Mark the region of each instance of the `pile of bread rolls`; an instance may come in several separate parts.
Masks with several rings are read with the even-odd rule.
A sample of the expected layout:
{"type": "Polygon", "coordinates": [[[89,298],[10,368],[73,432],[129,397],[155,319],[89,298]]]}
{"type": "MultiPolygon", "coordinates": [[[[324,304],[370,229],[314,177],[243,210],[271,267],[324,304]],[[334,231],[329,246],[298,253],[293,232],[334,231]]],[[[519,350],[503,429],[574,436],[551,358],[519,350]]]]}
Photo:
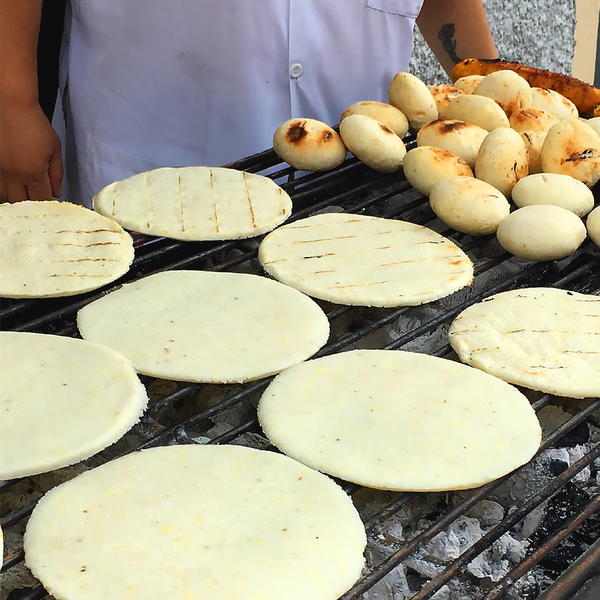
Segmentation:
{"type": "MultiPolygon", "coordinates": [[[[554,90],[533,87],[514,70],[500,69],[485,75],[469,75],[457,78],[453,85],[427,85],[410,73],[397,73],[389,87],[389,104],[372,101],[357,102],[346,109],[340,117],[339,133],[324,123],[310,119],[292,119],[282,124],[274,134],[274,149],[281,158],[297,169],[316,171],[329,170],[342,163],[348,150],[368,166],[380,172],[391,173],[402,168],[411,185],[428,197],[432,209],[439,218],[455,230],[473,235],[496,234],[501,245],[515,256],[541,261],[563,258],[573,253],[586,238],[586,227],[581,219],[593,209],[594,199],[590,188],[600,179],[600,117],[582,119],[575,103],[554,90]],[[409,130],[416,134],[417,147],[407,152],[402,140],[409,130]],[[511,213],[510,199],[517,208],[511,213]]],[[[600,206],[587,218],[587,234],[600,246],[600,206]]]]}

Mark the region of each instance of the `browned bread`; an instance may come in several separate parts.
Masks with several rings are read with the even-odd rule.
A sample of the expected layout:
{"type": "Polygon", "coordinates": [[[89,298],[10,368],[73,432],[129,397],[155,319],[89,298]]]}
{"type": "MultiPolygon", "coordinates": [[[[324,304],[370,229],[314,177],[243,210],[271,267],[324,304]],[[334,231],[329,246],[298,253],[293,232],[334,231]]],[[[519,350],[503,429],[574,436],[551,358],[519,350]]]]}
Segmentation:
{"type": "MultiPolygon", "coordinates": [[[[470,58],[462,61],[453,68],[451,76],[453,81],[468,75],[484,75],[501,70],[512,70],[527,80],[532,87],[539,87],[553,90],[563,95],[572,101],[582,115],[592,113],[595,107],[600,104],[600,90],[582,81],[571,76],[527,66],[514,62],[510,62],[497,59],[478,59],[470,58]]],[[[596,109],[596,113],[600,114],[600,110],[596,109]]]]}

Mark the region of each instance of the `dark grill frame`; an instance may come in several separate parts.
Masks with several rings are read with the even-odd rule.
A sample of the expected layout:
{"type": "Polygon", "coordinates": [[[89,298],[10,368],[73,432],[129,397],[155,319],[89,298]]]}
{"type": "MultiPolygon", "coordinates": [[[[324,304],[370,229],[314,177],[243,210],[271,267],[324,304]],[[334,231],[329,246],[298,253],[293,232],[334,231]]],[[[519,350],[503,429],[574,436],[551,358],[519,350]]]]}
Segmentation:
{"type": "MultiPolygon", "coordinates": [[[[251,172],[265,172],[284,187],[294,201],[293,221],[332,205],[341,205],[346,212],[374,214],[391,218],[403,218],[429,226],[453,239],[468,255],[478,251],[489,242],[453,232],[435,219],[422,196],[415,192],[401,174],[378,175],[351,158],[334,172],[299,175],[292,168],[282,165],[273,151],[269,150],[227,166],[251,172]]],[[[163,238],[135,236],[136,257],[128,274],[102,290],[67,298],[36,300],[0,301],[0,330],[33,331],[76,336],[75,315],[79,308],[123,283],[160,270],[187,268],[206,268],[223,271],[248,264],[254,272],[261,272],[256,262],[257,243],[247,240],[207,243],[179,242],[163,238]],[[227,257],[234,250],[238,256],[227,257]]],[[[496,292],[533,285],[554,286],[587,293],[600,293],[600,258],[592,243],[587,242],[573,258],[559,263],[532,263],[513,259],[499,247],[496,253],[479,261],[476,268],[476,276],[493,270],[508,261],[518,268],[515,274],[466,295],[454,294],[452,305],[381,347],[388,349],[400,349],[424,337],[418,350],[442,357],[453,357],[449,343],[427,349],[427,336],[448,323],[467,306],[496,292]]],[[[600,444],[596,444],[590,452],[546,484],[423,587],[411,600],[428,599],[449,580],[461,573],[469,562],[600,456],[600,444]]],[[[406,541],[382,563],[374,566],[339,600],[357,600],[409,556],[513,475],[509,475],[469,492],[459,504],[447,508],[435,522],[413,538],[406,541]]],[[[143,441],[135,446],[139,449],[169,443],[197,443],[187,431],[196,428],[202,429],[207,420],[230,408],[254,400],[273,378],[269,378],[239,386],[228,386],[234,390],[215,404],[151,435],[141,435],[143,441]]],[[[560,543],[600,510],[600,493],[583,508],[572,512],[559,530],[530,552],[527,557],[500,581],[482,588],[480,599],[497,600],[524,574],[536,565],[560,543]]],[[[321,356],[354,347],[370,347],[369,336],[411,314],[416,308],[366,309],[322,303],[332,324],[351,311],[369,312],[368,324],[333,339],[316,355],[321,356]]],[[[600,416],[600,399],[571,401],[576,410],[570,419],[543,440],[540,451],[555,445],[578,425],[600,416]]],[[[158,419],[163,411],[202,390],[203,384],[183,383],[175,391],[150,404],[138,429],[158,419]]],[[[396,493],[392,502],[364,521],[369,537],[377,528],[385,530],[386,520],[397,514],[411,493],[396,493]]],[[[230,443],[245,433],[259,430],[255,417],[210,440],[209,444],[230,443]]],[[[0,517],[0,525],[5,529],[25,521],[35,506],[36,500],[0,517]]],[[[578,568],[579,581],[600,562],[600,545],[596,544],[587,551],[578,568]]],[[[566,572],[551,588],[553,600],[566,599],[574,588],[566,572]]],[[[98,455],[105,461],[130,451],[121,449],[118,443],[98,455]]],[[[24,561],[21,551],[5,560],[2,573],[24,561]]],[[[49,597],[39,584],[22,598],[31,600],[49,597]]],[[[532,404],[537,411],[553,401],[551,396],[543,395],[532,404]]],[[[361,488],[346,482],[343,487],[352,496],[361,488]]],[[[5,492],[18,481],[0,482],[0,493],[5,492]]]]}

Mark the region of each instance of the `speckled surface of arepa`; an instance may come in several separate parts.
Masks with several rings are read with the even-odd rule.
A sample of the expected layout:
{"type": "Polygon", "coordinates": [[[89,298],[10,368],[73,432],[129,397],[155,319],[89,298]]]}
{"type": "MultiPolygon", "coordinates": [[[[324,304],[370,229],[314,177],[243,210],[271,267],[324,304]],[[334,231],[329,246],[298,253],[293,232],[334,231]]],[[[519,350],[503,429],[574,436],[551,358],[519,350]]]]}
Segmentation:
{"type": "Polygon", "coordinates": [[[391,307],[423,304],[447,296],[471,283],[473,278],[473,265],[467,255],[451,241],[428,228],[408,222],[354,214],[329,213],[306,218],[282,227],[265,237],[259,248],[259,259],[266,272],[278,280],[314,297],[341,304],[364,306],[391,307]]]}
{"type": "Polygon", "coordinates": [[[268,376],[310,357],[326,342],[329,335],[329,323],[321,308],[310,298],[294,289],[264,277],[246,274],[180,270],[161,272],[125,285],[82,308],[77,315],[77,324],[83,337],[115,349],[130,359],[138,372],[166,379],[212,383],[237,383],[268,376]]]}
{"type": "Polygon", "coordinates": [[[0,205],[0,297],[15,298],[68,296],[96,289],[116,279],[127,272],[134,256],[132,237],[114,221],[83,207],[66,202],[50,201],[25,201],[16,203],[0,205]]]}
{"type": "Polygon", "coordinates": [[[191,241],[235,239],[254,237],[271,230],[288,218],[291,214],[292,204],[288,194],[267,177],[226,168],[190,167],[171,168],[165,167],[135,175],[124,180],[112,183],[96,194],[93,201],[95,210],[115,220],[127,229],[141,233],[191,241]]]}
{"type": "Polygon", "coordinates": [[[600,297],[552,288],[526,288],[504,292],[488,298],[464,310],[452,324],[449,333],[450,342],[462,361],[514,384],[560,396],[579,398],[600,396],[600,297]]]}
{"type": "Polygon", "coordinates": [[[526,397],[513,387],[494,377],[452,361],[411,352],[374,350],[355,350],[302,363],[284,371],[266,389],[259,403],[259,420],[270,441],[288,455],[318,470],[365,486],[383,489],[411,491],[438,491],[476,487],[505,474],[530,460],[540,446],[541,432],[537,418],[526,397]]]}
{"type": "Polygon", "coordinates": [[[146,392],[129,361],[123,356],[108,348],[82,340],[51,335],[1,331],[0,336],[0,380],[2,384],[0,395],[0,481],[41,473],[73,464],[91,456],[115,442],[138,421],[147,403],[146,392]]]}
{"type": "Polygon", "coordinates": [[[329,478],[279,454],[236,446],[186,446],[158,447],[134,453],[87,472],[51,490],[42,498],[29,520],[25,537],[26,564],[52,595],[63,600],[147,600],[151,599],[270,600],[337,600],[359,577],[364,564],[363,553],[366,543],[365,530],[349,496],[329,478]]]}

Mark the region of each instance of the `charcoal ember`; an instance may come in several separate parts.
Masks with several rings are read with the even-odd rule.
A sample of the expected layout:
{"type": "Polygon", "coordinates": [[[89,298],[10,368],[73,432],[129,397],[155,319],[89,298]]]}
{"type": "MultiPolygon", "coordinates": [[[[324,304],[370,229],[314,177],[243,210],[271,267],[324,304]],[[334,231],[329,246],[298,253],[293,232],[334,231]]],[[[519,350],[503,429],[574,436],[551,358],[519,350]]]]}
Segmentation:
{"type": "MultiPolygon", "coordinates": [[[[575,446],[566,448],[569,456],[570,464],[574,463],[585,456],[589,451],[589,447],[582,445],[575,445],[575,446]]],[[[574,476],[571,481],[585,483],[590,479],[591,475],[591,470],[589,466],[587,466],[574,476]]]]}
{"type": "Polygon", "coordinates": [[[485,527],[495,525],[499,523],[503,520],[505,512],[504,507],[498,503],[490,500],[482,500],[473,506],[468,513],[468,516],[478,519],[481,525],[485,527]]]}
{"type": "Polygon", "coordinates": [[[522,522],[520,536],[523,540],[529,538],[541,525],[545,516],[545,511],[546,503],[543,503],[531,511],[526,515],[522,522]]]}
{"type": "Polygon", "coordinates": [[[252,432],[248,432],[243,434],[234,440],[233,443],[237,445],[241,445],[257,449],[264,450],[270,447],[271,445],[270,441],[265,437],[259,434],[252,432]]]}
{"type": "Polygon", "coordinates": [[[537,415],[541,425],[544,438],[548,436],[565,423],[573,416],[561,408],[561,407],[554,404],[548,404],[538,411],[537,415]]]}
{"type": "Polygon", "coordinates": [[[565,463],[570,466],[570,456],[565,448],[550,448],[542,453],[494,490],[490,497],[504,506],[511,506],[522,503],[524,499],[529,498],[556,476],[551,471],[559,468],[558,463],[565,463]]]}
{"type": "Polygon", "coordinates": [[[535,568],[520,579],[506,593],[505,600],[537,600],[543,592],[552,584],[552,580],[538,568],[535,568]]]}
{"type": "Polygon", "coordinates": [[[560,446],[571,447],[579,446],[590,441],[590,428],[588,422],[582,422],[561,438],[560,446]]]}
{"type": "MultiPolygon", "coordinates": [[[[409,586],[406,575],[406,567],[403,565],[399,565],[373,586],[366,592],[362,596],[364,600],[407,600],[414,595],[409,586]]],[[[377,547],[368,546],[366,554],[367,564],[378,564],[382,562],[386,556],[385,552],[381,552],[377,547]]]]}
{"type": "Polygon", "coordinates": [[[468,564],[467,569],[470,573],[479,579],[488,579],[495,583],[503,578],[510,570],[513,564],[521,561],[526,552],[527,543],[520,542],[514,538],[509,534],[504,534],[487,549],[468,564]]]}
{"type": "MultiPolygon", "coordinates": [[[[6,596],[6,600],[28,600],[32,597],[33,593],[33,587],[24,587],[20,588],[15,588],[6,596]]],[[[1,599],[4,596],[0,596],[1,599]]]]}
{"type": "MultiPolygon", "coordinates": [[[[585,492],[573,482],[568,482],[565,486],[559,489],[546,503],[543,517],[538,527],[530,534],[529,539],[531,545],[537,547],[559,531],[573,514],[579,512],[590,500],[590,495],[585,492]]],[[[541,566],[557,575],[567,568],[581,553],[585,544],[593,542],[598,533],[598,523],[594,524],[594,519],[590,519],[558,547],[540,562],[541,566]]]]}
{"type": "Polygon", "coordinates": [[[449,528],[448,531],[441,532],[422,548],[408,558],[404,563],[410,568],[425,577],[432,577],[444,570],[445,566],[482,537],[482,532],[479,520],[461,515],[449,528]]]}
{"type": "Polygon", "coordinates": [[[473,600],[481,598],[481,591],[469,585],[461,582],[455,579],[450,581],[431,596],[431,600],[473,600]]]}

